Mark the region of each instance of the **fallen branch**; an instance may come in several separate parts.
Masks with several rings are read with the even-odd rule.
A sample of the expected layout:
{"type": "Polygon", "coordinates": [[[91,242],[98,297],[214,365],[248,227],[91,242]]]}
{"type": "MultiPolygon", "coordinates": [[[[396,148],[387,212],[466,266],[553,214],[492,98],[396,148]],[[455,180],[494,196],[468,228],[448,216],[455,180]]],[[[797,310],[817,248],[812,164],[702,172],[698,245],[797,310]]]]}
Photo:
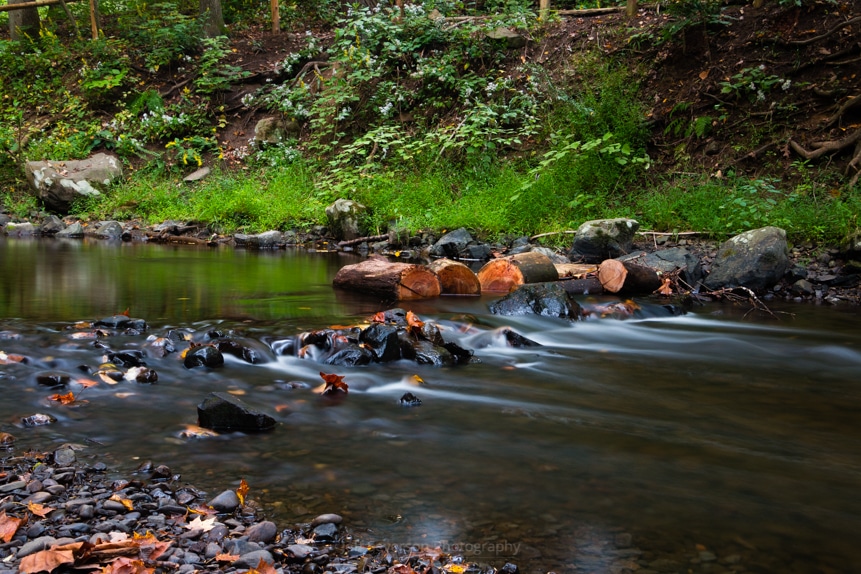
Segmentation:
{"type": "Polygon", "coordinates": [[[752,290],[746,287],[731,287],[708,292],[708,295],[736,303],[748,302],[752,307],[744,316],[745,319],[751,313],[755,311],[760,311],[766,313],[778,321],[779,317],[764,304],[756,295],[752,290]],[[743,291],[747,296],[740,295],[736,291],[743,291]]]}
{"type": "Polygon", "coordinates": [[[366,242],[387,240],[389,236],[386,233],[381,235],[369,236],[357,238],[350,240],[346,240],[342,241],[337,244],[338,247],[346,247],[360,244],[366,242]]]}

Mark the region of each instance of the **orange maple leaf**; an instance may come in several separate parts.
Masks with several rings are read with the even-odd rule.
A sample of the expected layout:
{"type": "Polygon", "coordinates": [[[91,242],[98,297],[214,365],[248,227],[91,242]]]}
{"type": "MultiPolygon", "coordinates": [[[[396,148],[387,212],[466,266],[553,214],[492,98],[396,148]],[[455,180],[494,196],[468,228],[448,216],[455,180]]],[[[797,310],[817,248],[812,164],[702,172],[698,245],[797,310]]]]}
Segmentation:
{"type": "Polygon", "coordinates": [[[409,328],[411,329],[420,330],[426,324],[420,320],[418,316],[411,311],[408,311],[406,315],[406,320],[409,328]]]}
{"type": "Polygon", "coordinates": [[[378,312],[371,318],[371,322],[378,323],[385,323],[386,321],[385,317],[385,313],[381,311],[382,312],[378,312]]]}
{"type": "Polygon", "coordinates": [[[237,488],[236,493],[242,505],[245,501],[245,497],[249,491],[249,486],[243,477],[240,482],[240,486],[237,488]]]}
{"type": "Polygon", "coordinates": [[[277,570],[273,566],[262,559],[261,558],[258,564],[255,568],[248,570],[246,574],[277,574],[277,570]]]}
{"type": "Polygon", "coordinates": [[[48,397],[48,400],[56,401],[64,405],[69,405],[75,403],[76,399],[75,395],[71,392],[64,395],[58,394],[54,394],[48,397]]]}
{"type": "Polygon", "coordinates": [[[324,381],[326,386],[321,394],[330,395],[339,391],[344,393],[348,393],[348,384],[343,381],[344,377],[336,374],[328,374],[321,372],[319,374],[324,381]]]}
{"type": "Polygon", "coordinates": [[[110,500],[121,503],[129,512],[134,510],[133,506],[133,502],[129,499],[125,499],[116,494],[115,494],[110,497],[110,500]]]}
{"type": "Polygon", "coordinates": [[[227,553],[224,553],[215,555],[215,560],[221,562],[232,562],[238,559],[241,555],[235,555],[227,553]]]}

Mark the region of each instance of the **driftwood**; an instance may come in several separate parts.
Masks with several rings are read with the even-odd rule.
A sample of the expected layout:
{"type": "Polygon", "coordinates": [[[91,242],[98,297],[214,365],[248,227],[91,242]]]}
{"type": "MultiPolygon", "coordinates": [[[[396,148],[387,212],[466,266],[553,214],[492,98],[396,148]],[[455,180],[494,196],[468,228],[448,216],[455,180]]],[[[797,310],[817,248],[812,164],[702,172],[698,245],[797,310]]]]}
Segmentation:
{"type": "Polygon", "coordinates": [[[164,243],[187,244],[213,246],[217,243],[208,239],[203,239],[191,236],[148,232],[146,234],[149,241],[156,243],[164,243]]]}
{"type": "Polygon", "coordinates": [[[506,257],[491,261],[481,268],[477,274],[483,292],[499,292],[506,293],[523,284],[556,281],[560,278],[556,267],[546,255],[536,252],[528,252],[506,257]]]}
{"type": "Polygon", "coordinates": [[[449,295],[481,295],[481,285],[477,276],[470,268],[462,263],[448,259],[439,259],[429,264],[429,269],[436,274],[440,281],[442,294],[449,295]]]}
{"type": "Polygon", "coordinates": [[[355,264],[342,267],[335,276],[333,283],[335,287],[387,296],[399,300],[411,300],[438,297],[442,291],[438,277],[426,267],[419,265],[395,262],[391,262],[384,258],[374,257],[355,264]]]}
{"type": "Polygon", "coordinates": [[[563,264],[554,264],[560,279],[579,279],[590,273],[597,271],[598,267],[593,264],[569,263],[565,263],[563,264]]]}
{"type": "Polygon", "coordinates": [[[380,235],[361,237],[355,239],[349,240],[340,241],[337,245],[339,247],[344,247],[356,245],[367,242],[380,241],[388,239],[388,234],[383,234],[385,235],[380,235]]]}

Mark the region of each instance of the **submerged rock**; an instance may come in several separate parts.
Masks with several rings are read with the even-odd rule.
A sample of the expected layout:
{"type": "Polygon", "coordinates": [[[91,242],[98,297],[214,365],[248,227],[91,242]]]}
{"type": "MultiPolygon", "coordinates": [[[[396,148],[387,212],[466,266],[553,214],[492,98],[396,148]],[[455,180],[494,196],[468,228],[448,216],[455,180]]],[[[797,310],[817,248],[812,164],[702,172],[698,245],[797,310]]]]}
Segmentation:
{"type": "Polygon", "coordinates": [[[270,430],[275,427],[276,423],[275,419],[267,414],[257,411],[239,399],[227,393],[213,392],[198,405],[198,424],[202,427],[218,431],[226,431],[257,432],[270,430]]]}

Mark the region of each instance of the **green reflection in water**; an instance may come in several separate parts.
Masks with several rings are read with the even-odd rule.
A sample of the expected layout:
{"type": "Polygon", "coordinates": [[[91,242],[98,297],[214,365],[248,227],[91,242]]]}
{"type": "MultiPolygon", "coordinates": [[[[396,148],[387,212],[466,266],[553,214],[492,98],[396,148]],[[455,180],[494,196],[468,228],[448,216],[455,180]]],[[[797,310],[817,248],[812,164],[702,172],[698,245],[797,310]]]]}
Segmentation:
{"type": "Polygon", "coordinates": [[[316,254],[299,251],[249,252],[225,247],[211,248],[188,246],[169,247],[138,243],[114,243],[73,240],[22,240],[0,239],[0,315],[31,320],[68,321],[115,314],[128,308],[132,316],[178,322],[215,319],[266,320],[313,316],[339,316],[350,313],[335,298],[331,286],[331,278],[336,270],[347,261],[334,254],[316,254]]]}

